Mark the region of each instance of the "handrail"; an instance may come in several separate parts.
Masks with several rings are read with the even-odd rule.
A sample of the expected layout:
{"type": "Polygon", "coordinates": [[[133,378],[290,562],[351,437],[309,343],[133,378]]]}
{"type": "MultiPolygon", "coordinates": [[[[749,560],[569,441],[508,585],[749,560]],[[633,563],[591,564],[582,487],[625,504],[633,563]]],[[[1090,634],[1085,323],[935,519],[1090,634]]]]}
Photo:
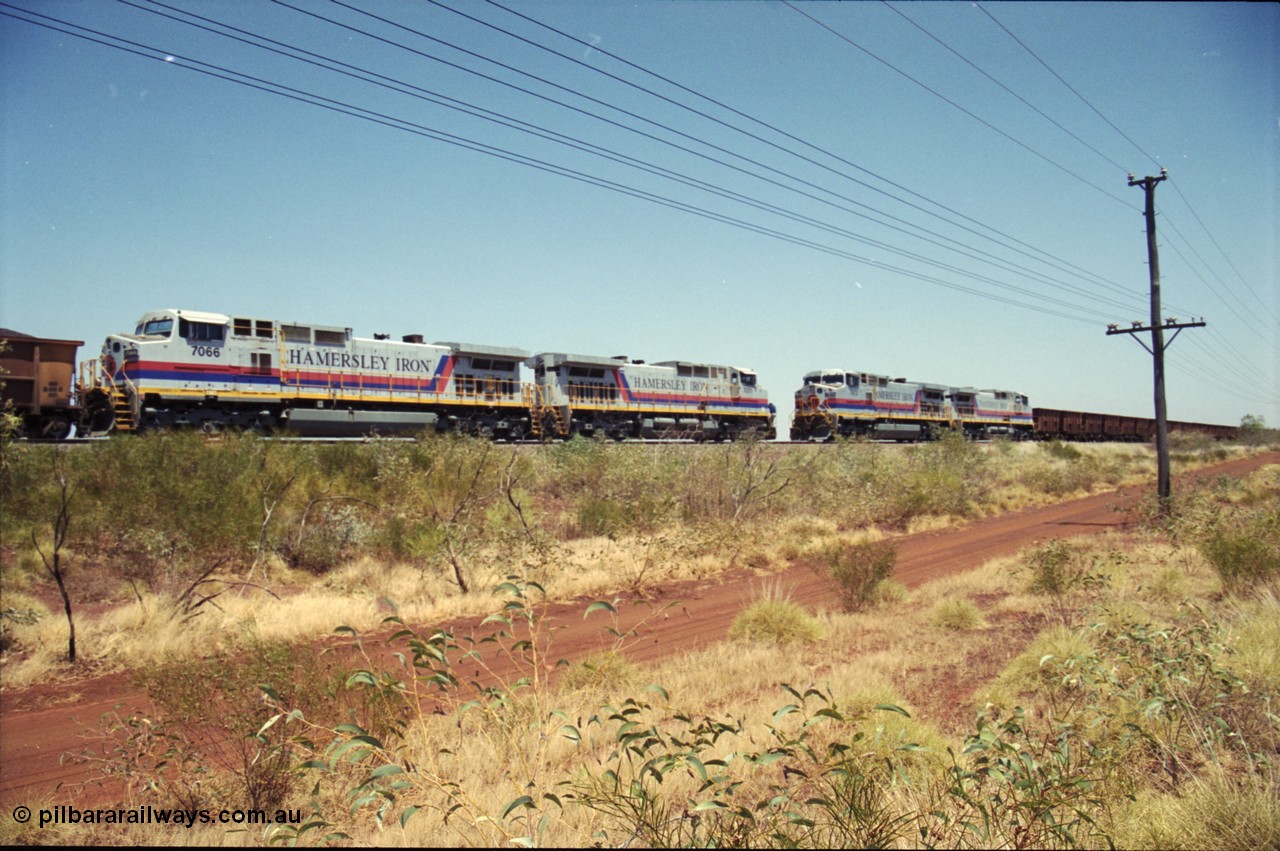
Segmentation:
{"type": "MultiPolygon", "coordinates": [[[[440,403],[454,400],[495,403],[522,403],[526,406],[542,408],[551,405],[549,389],[533,381],[518,381],[490,376],[451,375],[447,379],[433,378],[387,376],[390,383],[384,387],[370,387],[366,382],[371,376],[365,372],[334,370],[305,370],[312,379],[305,385],[298,378],[303,369],[280,369],[280,388],[299,398],[309,392],[340,393],[364,400],[373,399],[391,402],[416,400],[440,403]],[[427,389],[433,381],[436,386],[427,389]]],[[[572,406],[605,406],[612,410],[638,412],[672,410],[696,411],[703,407],[738,405],[752,400],[727,396],[695,401],[674,400],[669,402],[629,401],[621,398],[616,387],[600,385],[571,384],[557,389],[565,404],[572,406]]],[[[765,399],[758,399],[762,409],[767,404],[765,399]]],[[[742,411],[745,416],[752,412],[742,411]]]]}

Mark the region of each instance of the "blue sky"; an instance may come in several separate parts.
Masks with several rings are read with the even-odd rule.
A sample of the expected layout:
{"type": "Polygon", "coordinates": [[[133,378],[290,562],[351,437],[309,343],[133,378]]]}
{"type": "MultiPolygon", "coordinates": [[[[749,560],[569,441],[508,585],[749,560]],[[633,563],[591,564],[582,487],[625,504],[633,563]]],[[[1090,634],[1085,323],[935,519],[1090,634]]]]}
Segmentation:
{"type": "Polygon", "coordinates": [[[352,327],[361,337],[381,332],[554,351],[727,363],[757,370],[785,422],[803,372],[833,367],[931,382],[1022,391],[1038,406],[1152,416],[1151,358],[1133,338],[1105,335],[1107,323],[1149,319],[1143,192],[1126,181],[1169,170],[1156,192],[1164,316],[1205,317],[1209,327],[1185,330],[1168,349],[1169,417],[1233,425],[1252,413],[1280,426],[1280,290],[1276,269],[1280,10],[1275,4],[1107,3],[458,2],[254,2],[7,0],[0,8],[0,104],[4,149],[0,217],[0,326],[40,336],[85,339],[84,357],[150,308],[178,307],[352,327]],[[234,35],[327,65],[326,69],[225,37],[234,35]]]}

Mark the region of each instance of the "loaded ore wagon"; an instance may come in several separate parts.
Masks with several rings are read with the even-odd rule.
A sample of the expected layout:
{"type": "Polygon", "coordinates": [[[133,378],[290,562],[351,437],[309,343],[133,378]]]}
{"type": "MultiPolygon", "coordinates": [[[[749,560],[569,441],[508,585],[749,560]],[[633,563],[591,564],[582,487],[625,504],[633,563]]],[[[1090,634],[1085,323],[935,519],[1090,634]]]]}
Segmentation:
{"type": "Polygon", "coordinates": [[[67,438],[80,418],[80,409],[75,390],[76,353],[83,341],[39,338],[7,329],[0,329],[0,381],[3,385],[0,396],[5,406],[20,418],[22,433],[27,437],[59,440],[67,438]]]}

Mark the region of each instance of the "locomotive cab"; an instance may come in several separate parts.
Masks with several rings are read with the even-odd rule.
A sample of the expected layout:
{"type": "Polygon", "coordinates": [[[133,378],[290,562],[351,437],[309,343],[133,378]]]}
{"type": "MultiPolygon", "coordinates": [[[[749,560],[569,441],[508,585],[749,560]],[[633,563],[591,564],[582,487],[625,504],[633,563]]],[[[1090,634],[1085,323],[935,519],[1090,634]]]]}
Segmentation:
{"type": "Polygon", "coordinates": [[[858,376],[841,371],[827,370],[808,373],[803,377],[802,387],[795,394],[797,409],[806,408],[816,410],[822,406],[825,400],[836,397],[842,388],[848,386],[856,391],[858,376]]]}
{"type": "MultiPolygon", "coordinates": [[[[86,401],[94,433],[114,428],[124,431],[155,426],[182,425],[216,428],[226,420],[206,404],[217,400],[219,393],[231,388],[226,377],[238,373],[237,350],[228,343],[244,320],[232,320],[226,315],[186,310],[166,309],[146,312],[137,322],[133,332],[108,336],[91,382],[91,394],[86,401]]],[[[275,336],[273,323],[258,321],[257,327],[269,341],[275,336]]],[[[255,353],[254,366],[262,362],[255,353]]]]}

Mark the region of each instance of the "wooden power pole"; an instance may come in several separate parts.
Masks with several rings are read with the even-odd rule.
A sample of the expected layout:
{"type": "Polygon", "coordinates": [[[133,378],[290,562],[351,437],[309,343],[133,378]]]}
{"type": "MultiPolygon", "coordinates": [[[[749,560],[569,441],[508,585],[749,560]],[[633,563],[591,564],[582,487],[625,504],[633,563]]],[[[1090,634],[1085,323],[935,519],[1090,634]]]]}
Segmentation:
{"type": "Polygon", "coordinates": [[[1145,327],[1136,321],[1130,329],[1119,329],[1117,325],[1110,325],[1106,334],[1134,334],[1151,331],[1152,344],[1148,348],[1143,341],[1134,336],[1153,356],[1154,378],[1154,396],[1156,427],[1156,444],[1158,464],[1158,497],[1161,512],[1167,514],[1170,508],[1171,484],[1166,402],[1164,378],[1164,352],[1183,327],[1204,327],[1203,319],[1182,324],[1175,318],[1161,319],[1160,278],[1156,230],[1154,199],[1156,185],[1167,178],[1167,170],[1162,168],[1159,177],[1148,176],[1140,180],[1129,174],[1128,186],[1142,186],[1145,193],[1145,213],[1150,280],[1150,327],[1145,327]],[[1163,332],[1167,329],[1174,329],[1174,334],[1166,344],[1163,332]]]}

